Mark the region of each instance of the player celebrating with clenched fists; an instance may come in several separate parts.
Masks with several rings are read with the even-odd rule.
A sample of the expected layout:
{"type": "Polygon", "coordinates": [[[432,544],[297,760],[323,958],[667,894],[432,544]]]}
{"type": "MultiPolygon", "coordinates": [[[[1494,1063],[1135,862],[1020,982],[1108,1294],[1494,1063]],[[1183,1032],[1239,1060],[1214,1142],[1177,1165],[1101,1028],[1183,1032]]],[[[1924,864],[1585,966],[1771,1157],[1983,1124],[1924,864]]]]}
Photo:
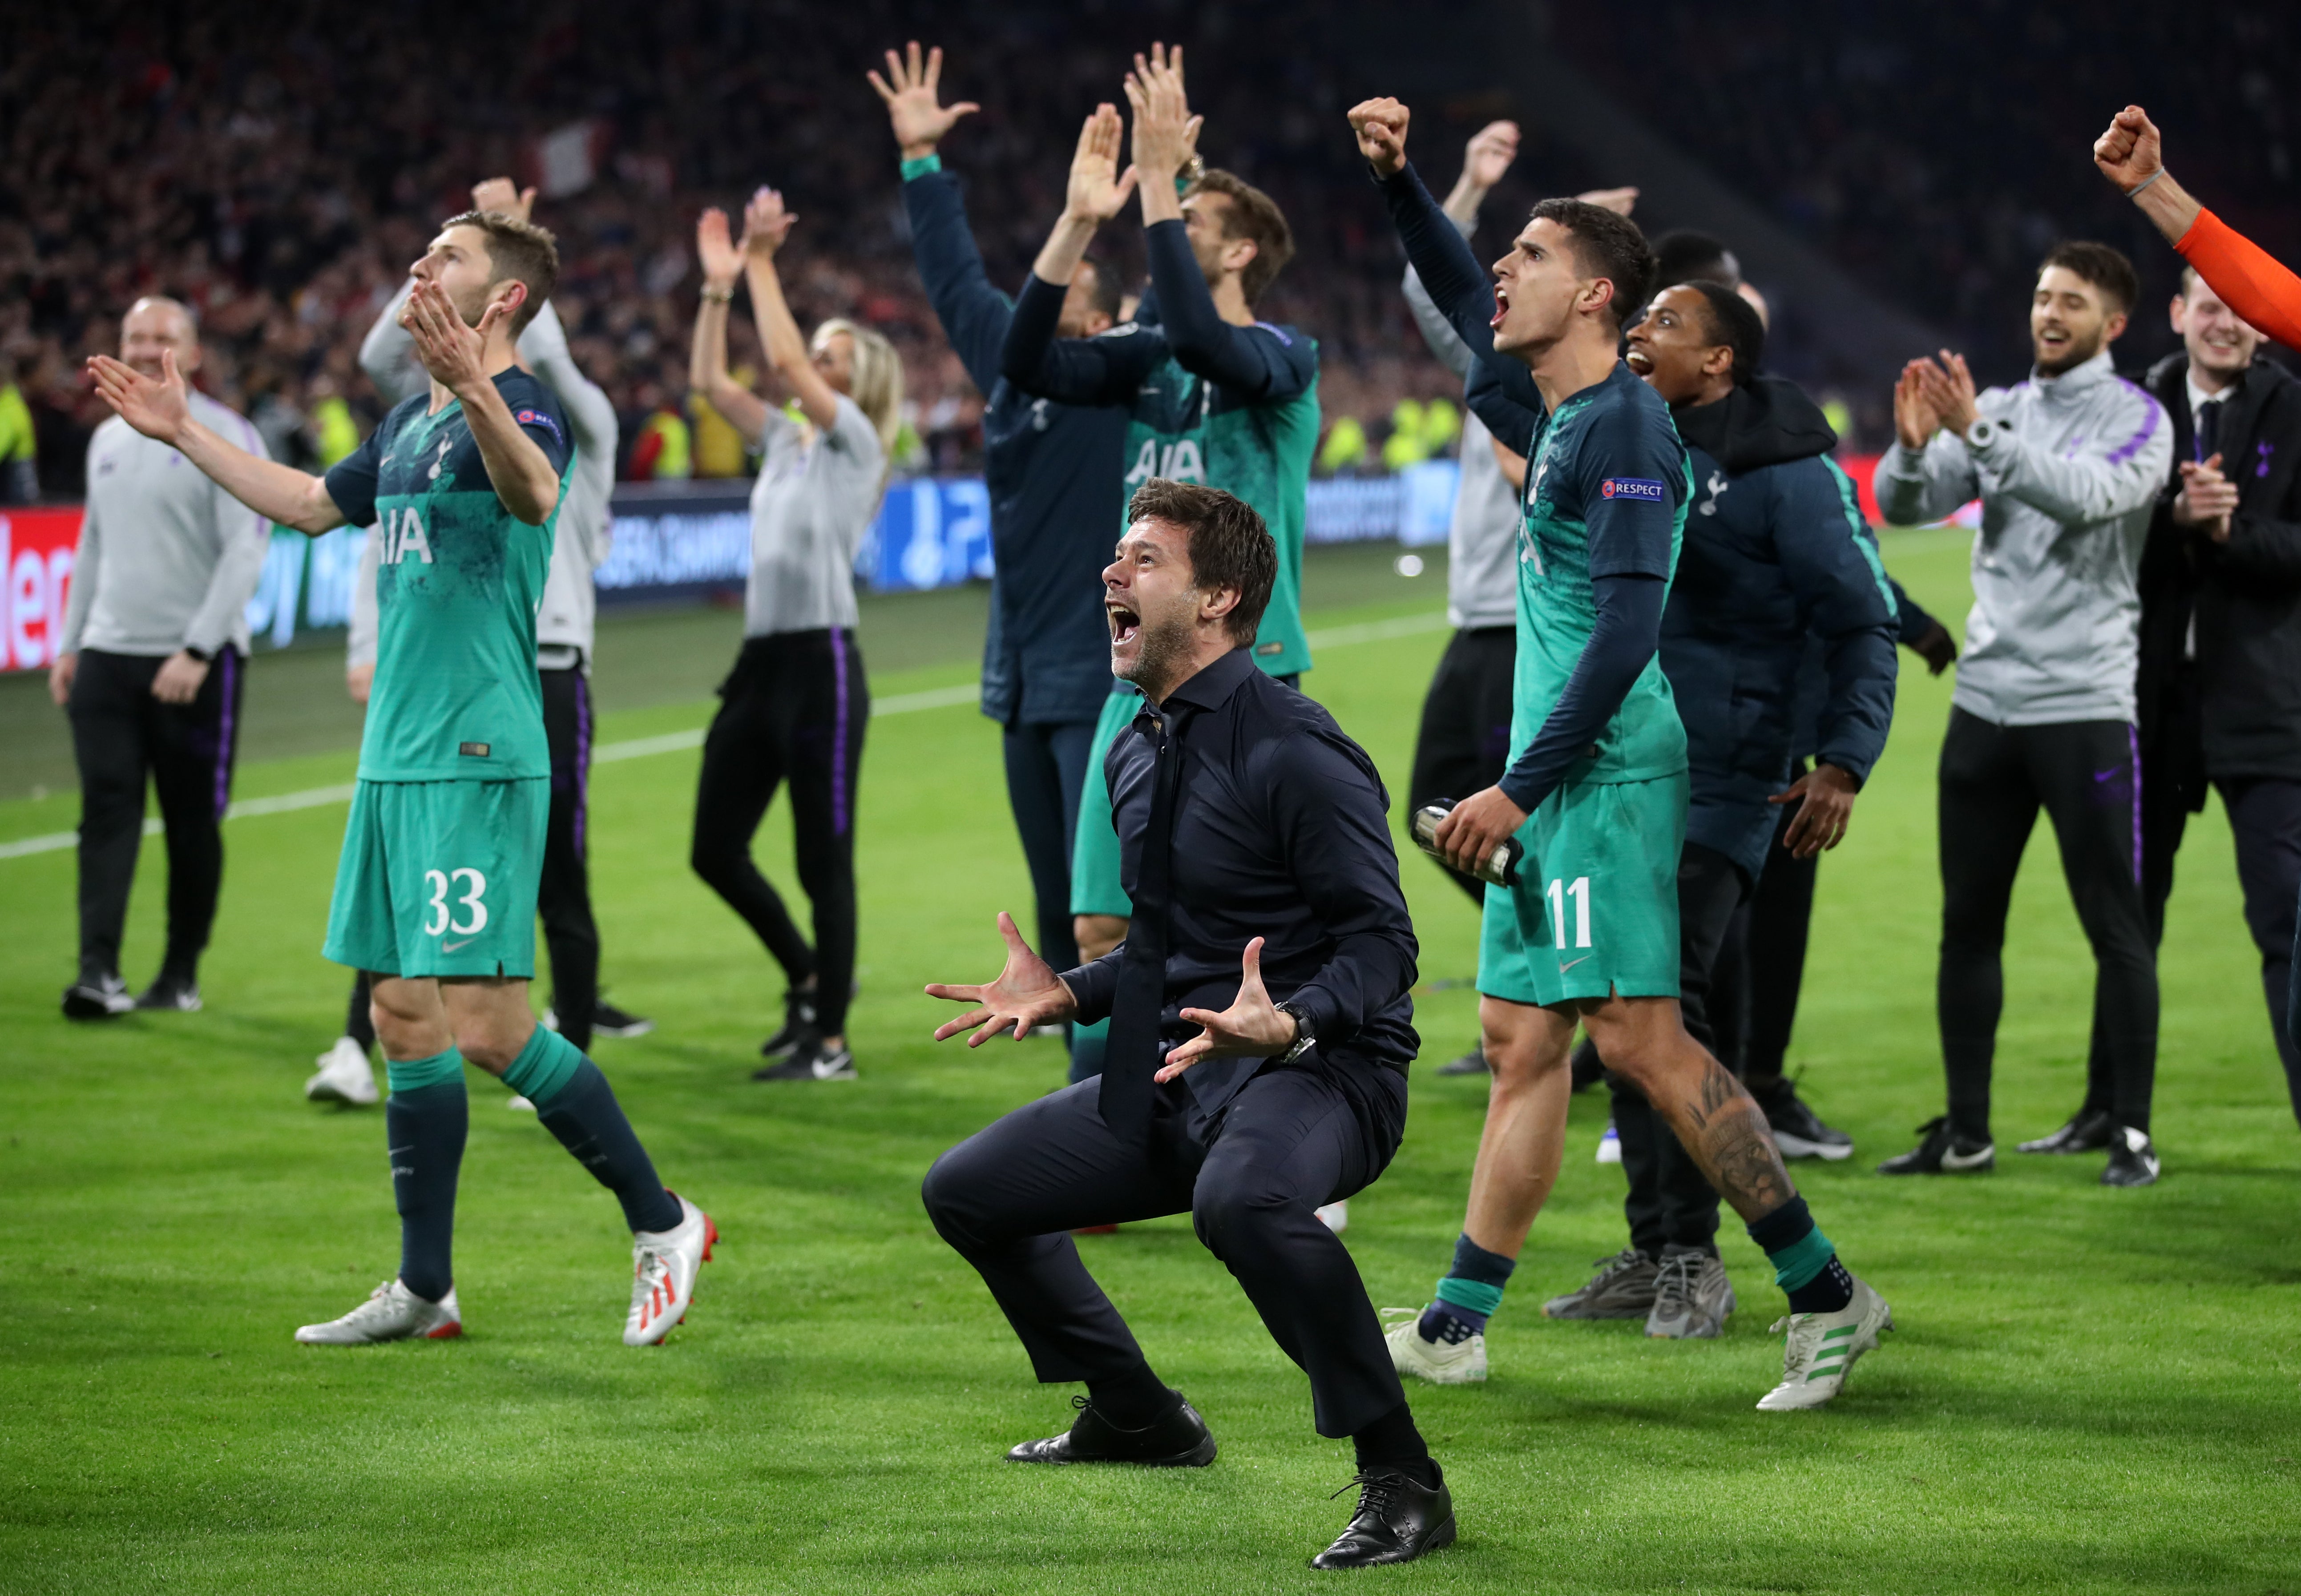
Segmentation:
{"type": "Polygon", "coordinates": [[[620,1201],[634,1237],[635,1274],[625,1343],[655,1344],[682,1317],[715,1232],[702,1210],[665,1191],[600,1072],[573,1043],[537,1024],[527,1001],[548,804],[549,765],[537,673],[535,623],[573,449],[556,400],[515,363],[515,339],[542,307],[556,281],[558,256],[550,233],[498,212],[472,212],[449,220],[410,272],[417,280],[405,315],[430,388],[397,406],[359,449],[319,478],[238,449],[190,416],[185,384],[171,361],[158,380],[100,355],[89,363],[99,393],[135,429],[169,445],[256,513],[314,537],[339,525],[376,523],[381,541],[377,665],[325,945],[328,958],[373,973],[373,1020],[389,1064],[388,1140],[404,1244],[399,1274],[342,1318],[298,1329],[300,1341],[346,1344],[461,1333],[450,1263],[454,1199],[468,1120],[462,1063],[475,1064],[535,1103],[543,1122],[620,1201]]]}

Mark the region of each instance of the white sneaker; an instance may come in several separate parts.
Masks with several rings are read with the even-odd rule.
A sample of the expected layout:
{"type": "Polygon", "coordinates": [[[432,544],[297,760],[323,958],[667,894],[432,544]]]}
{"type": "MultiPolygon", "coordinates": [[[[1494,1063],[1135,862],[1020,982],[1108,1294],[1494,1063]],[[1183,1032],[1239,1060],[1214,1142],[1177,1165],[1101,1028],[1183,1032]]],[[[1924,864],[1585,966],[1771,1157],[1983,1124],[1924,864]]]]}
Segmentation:
{"type": "Polygon", "coordinates": [[[319,1070],[305,1082],[305,1094],[309,1100],[339,1102],[358,1106],[372,1106],[379,1101],[379,1090],[368,1050],[349,1035],[340,1037],[329,1050],[316,1057],[319,1070]]]}
{"type": "Polygon", "coordinates": [[[1623,1159],[1617,1125],[1610,1119],[1603,1132],[1596,1150],[1595,1162],[1600,1165],[1619,1165],[1623,1159]]]}
{"type": "Polygon", "coordinates": [[[711,1218],[685,1198],[678,1198],[683,1216],[679,1227],[665,1233],[635,1233],[633,1236],[634,1283],[623,1337],[624,1344],[634,1347],[657,1344],[682,1320],[690,1305],[701,1264],[710,1260],[718,1233],[711,1218]]]}
{"type": "Polygon", "coordinates": [[[1348,1199],[1343,1199],[1317,1207],[1314,1215],[1331,1232],[1339,1235],[1346,1230],[1349,1221],[1348,1199]]]}
{"type": "Polygon", "coordinates": [[[536,1106],[532,1101],[523,1095],[515,1094],[506,1101],[505,1106],[508,1110],[530,1113],[539,1112],[536,1106]]]}
{"type": "Polygon", "coordinates": [[[1424,1310],[1417,1308],[1385,1308],[1381,1316],[1394,1322],[1385,1333],[1396,1371],[1439,1384],[1481,1383],[1486,1380],[1488,1370],[1484,1333],[1476,1333],[1460,1343],[1432,1343],[1418,1334],[1418,1321],[1424,1310]]]}
{"type": "Polygon", "coordinates": [[[1784,1380],[1756,1404],[1761,1411],[1787,1411],[1821,1407],[1838,1394],[1854,1361],[1878,1346],[1879,1331],[1894,1328],[1890,1308],[1879,1294],[1857,1277],[1851,1303],[1838,1313],[1791,1314],[1773,1324],[1773,1333],[1787,1332],[1784,1380]]]}
{"type": "Polygon", "coordinates": [[[418,1297],[396,1278],[379,1286],[364,1303],[337,1320],[301,1326],[295,1332],[295,1341],[304,1344],[356,1345],[412,1338],[447,1339],[461,1335],[460,1312],[454,1289],[436,1304],[418,1297]]]}

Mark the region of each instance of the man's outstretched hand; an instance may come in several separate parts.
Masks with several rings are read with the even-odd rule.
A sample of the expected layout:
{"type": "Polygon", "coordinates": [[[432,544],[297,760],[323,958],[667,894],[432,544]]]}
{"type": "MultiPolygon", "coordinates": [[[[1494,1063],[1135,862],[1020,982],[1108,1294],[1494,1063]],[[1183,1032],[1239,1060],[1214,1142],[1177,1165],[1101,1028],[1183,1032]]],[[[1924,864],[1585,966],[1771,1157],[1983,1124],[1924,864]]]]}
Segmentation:
{"type": "Polygon", "coordinates": [[[2129,104],[2115,114],[2106,130],[2096,141],[2092,152],[2097,168],[2121,191],[2129,195],[2163,169],[2161,135],[2144,110],[2138,105],[2129,104]]]}
{"type": "Polygon", "coordinates": [[[940,1025],[933,1034],[939,1042],[972,1027],[968,1046],[976,1047],[1003,1032],[1023,1037],[1033,1025],[1066,1020],[1076,1012],[1076,999],[1049,965],[1028,947],[1008,913],[1000,912],[997,924],[1008,948],[1007,961],[996,981],[982,985],[929,984],[924,989],[930,997],[976,1006],[966,1015],[940,1025]]]}
{"type": "Polygon", "coordinates": [[[1139,173],[1133,164],[1121,172],[1117,163],[1125,131],[1118,113],[1113,104],[1105,102],[1084,119],[1067,180],[1065,214],[1071,219],[1097,226],[1114,219],[1134,192],[1139,173]]]}
{"type": "Polygon", "coordinates": [[[497,177],[485,180],[473,186],[472,197],[474,209],[509,215],[522,221],[531,221],[533,204],[538,191],[532,185],[522,190],[510,178],[497,177]]]}
{"type": "Polygon", "coordinates": [[[1196,1008],[1182,1008],[1179,1018],[1203,1027],[1201,1033],[1168,1052],[1153,1079],[1163,1083],[1175,1079],[1197,1062],[1209,1057],[1267,1057],[1284,1052],[1295,1041],[1298,1027],[1293,1015],[1280,1012],[1270,999],[1259,972],[1259,957],[1266,940],[1259,936],[1249,942],[1243,954],[1243,983],[1231,1007],[1221,1013],[1196,1008]]]}
{"type": "Polygon", "coordinates": [[[939,104],[939,80],[943,54],[939,46],[927,52],[923,62],[920,43],[911,40],[904,56],[891,49],[884,54],[889,71],[884,79],[874,69],[866,75],[887,106],[901,156],[908,161],[933,154],[940,141],[962,117],[981,110],[975,102],[959,102],[946,107],[939,104]]]}
{"type": "Polygon", "coordinates": [[[109,355],[90,356],[87,368],[101,398],[138,432],[174,447],[182,429],[189,422],[188,386],[177,367],[172,351],[162,350],[163,378],[155,381],[109,355]]]}
{"type": "Polygon", "coordinates": [[[1858,789],[1852,775],[1838,767],[1821,762],[1794,781],[1786,790],[1768,799],[1774,805],[1797,804],[1798,807],[1782,839],[1782,847],[1801,860],[1837,846],[1845,836],[1858,789]]]}
{"type": "Polygon", "coordinates": [[[1379,177],[1386,178],[1395,174],[1406,163],[1405,147],[1410,109],[1394,97],[1382,96],[1360,102],[1346,113],[1362,155],[1379,177]]]}

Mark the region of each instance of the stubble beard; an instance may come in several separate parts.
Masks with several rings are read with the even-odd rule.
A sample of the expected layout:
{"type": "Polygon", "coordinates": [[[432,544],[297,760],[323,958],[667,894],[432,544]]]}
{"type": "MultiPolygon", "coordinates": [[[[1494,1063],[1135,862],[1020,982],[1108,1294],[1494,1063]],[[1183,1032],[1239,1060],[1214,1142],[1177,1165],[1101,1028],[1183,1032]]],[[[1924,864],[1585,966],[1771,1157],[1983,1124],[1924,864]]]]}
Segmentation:
{"type": "Polygon", "coordinates": [[[1134,661],[1116,673],[1134,685],[1154,702],[1162,701],[1167,689],[1175,683],[1192,651],[1192,627],[1186,620],[1172,619],[1154,623],[1146,616],[1141,622],[1139,648],[1134,661]]]}

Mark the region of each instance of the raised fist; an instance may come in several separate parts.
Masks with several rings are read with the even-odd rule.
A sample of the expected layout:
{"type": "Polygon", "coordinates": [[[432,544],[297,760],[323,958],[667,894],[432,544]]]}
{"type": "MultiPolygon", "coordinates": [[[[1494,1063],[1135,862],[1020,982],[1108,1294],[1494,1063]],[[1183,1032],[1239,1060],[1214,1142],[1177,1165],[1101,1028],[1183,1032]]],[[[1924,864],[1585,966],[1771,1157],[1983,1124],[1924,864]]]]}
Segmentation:
{"type": "Polygon", "coordinates": [[[1396,173],[1405,163],[1405,144],[1411,111],[1394,97],[1383,96],[1362,101],[1345,113],[1356,136],[1360,153],[1379,176],[1386,178],[1396,173]]]}

